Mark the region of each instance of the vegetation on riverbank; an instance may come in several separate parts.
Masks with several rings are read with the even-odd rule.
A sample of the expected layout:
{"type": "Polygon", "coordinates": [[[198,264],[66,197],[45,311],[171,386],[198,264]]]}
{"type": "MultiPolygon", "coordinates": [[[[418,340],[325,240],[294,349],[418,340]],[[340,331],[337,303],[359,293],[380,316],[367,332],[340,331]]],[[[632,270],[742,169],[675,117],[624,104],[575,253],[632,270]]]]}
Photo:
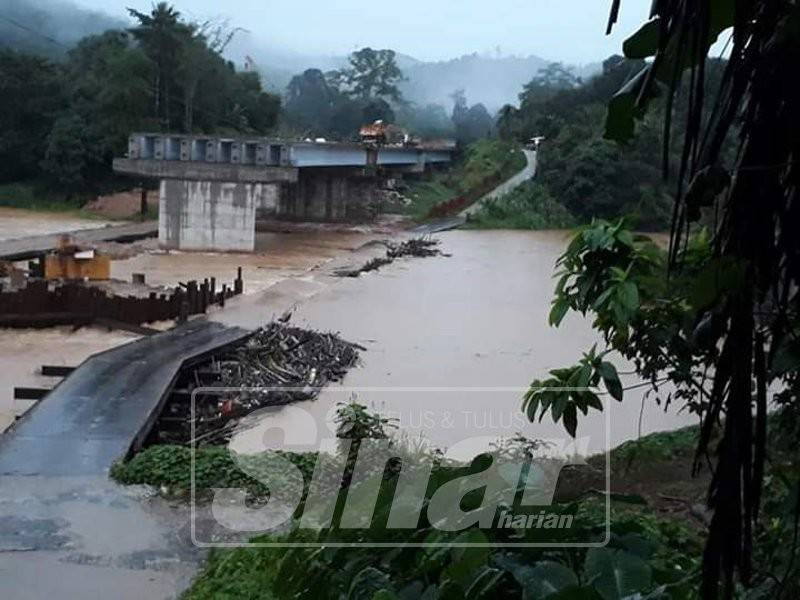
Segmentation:
{"type": "MultiPolygon", "coordinates": [[[[267,599],[297,597],[333,598],[491,597],[615,600],[635,594],[656,598],[695,599],[707,516],[701,507],[708,477],[688,478],[700,429],[696,426],[655,434],[622,444],[611,452],[612,478],[610,541],[604,548],[549,549],[429,547],[420,549],[398,547],[379,554],[368,548],[252,548],[213,550],[204,569],[183,597],[193,600],[242,597],[267,599]]],[[[582,541],[605,537],[605,503],[602,493],[604,456],[590,457],[585,467],[573,467],[561,472],[553,511],[574,516],[574,525],[567,537],[582,541]]],[[[129,462],[115,466],[111,475],[122,483],[154,484],[171,497],[188,497],[191,478],[189,449],[183,446],[150,446],[129,462]]],[[[770,471],[770,499],[765,506],[765,526],[756,533],[765,542],[758,561],[775,560],[782,552],[777,540],[786,540],[792,531],[782,517],[792,507],[793,496],[782,473],[797,454],[789,439],[777,437],[770,442],[774,464],[770,471]]],[[[196,482],[199,497],[207,497],[214,487],[246,488],[254,500],[267,497],[265,487],[239,469],[223,446],[197,449],[196,482]]],[[[470,529],[451,534],[434,529],[423,520],[418,530],[412,533],[413,541],[493,543],[535,541],[531,531],[470,529]]],[[[357,440],[388,435],[387,423],[357,405],[352,405],[345,420],[351,426],[338,428],[357,440]]],[[[326,530],[321,532],[299,531],[290,534],[257,536],[253,542],[322,542],[341,539],[342,530],[326,530]]],[[[316,454],[278,453],[299,468],[306,486],[312,477],[316,454]]],[[[345,534],[349,542],[371,543],[385,540],[386,529],[357,529],[345,534]]],[[[270,462],[264,454],[246,467],[252,474],[270,462]]],[[[373,523],[385,518],[388,504],[381,496],[373,523]]],[[[439,485],[453,475],[435,469],[433,477],[439,485]]],[[[480,499],[467,494],[465,510],[480,499]]],[[[390,488],[394,475],[389,470],[384,485],[390,488]]]]}
{"type": "Polygon", "coordinates": [[[407,214],[418,220],[429,218],[434,208],[458,197],[467,197],[468,202],[477,199],[474,195],[488,192],[493,187],[522,170],[526,164],[525,156],[518,143],[496,139],[482,139],[467,146],[462,155],[453,166],[446,171],[432,175],[428,178],[412,182],[406,195],[411,201],[406,210],[407,214]]]}
{"type": "MultiPolygon", "coordinates": [[[[604,124],[606,107],[616,92],[644,66],[643,61],[614,56],[604,61],[602,73],[583,83],[555,63],[542,70],[522,90],[519,107],[506,106],[499,113],[498,128],[501,138],[525,143],[534,136],[544,137],[538,152],[536,181],[495,201],[473,214],[470,226],[482,228],[507,228],[540,229],[559,227],[561,223],[584,224],[595,218],[614,219],[625,217],[630,225],[641,231],[664,231],[670,223],[674,190],[662,174],[661,125],[667,108],[663,102],[654,102],[654,111],[639,123],[637,135],[624,146],[606,138],[604,124]]],[[[721,77],[725,61],[708,60],[706,74],[712,88],[721,77]]],[[[676,98],[675,112],[682,115],[687,109],[687,94],[676,98]]],[[[681,158],[675,151],[668,155],[668,164],[674,165],[681,158]]],[[[676,119],[679,129],[684,124],[676,119]]]]}
{"type": "Polygon", "coordinates": [[[62,196],[54,194],[40,183],[28,181],[21,181],[10,183],[0,184],[0,206],[4,207],[53,212],[78,211],[85,201],[85,197],[73,196],[65,200],[62,196]]]}
{"type": "MultiPolygon", "coordinates": [[[[607,546],[587,549],[494,549],[483,547],[431,547],[420,549],[399,547],[380,554],[369,548],[290,549],[262,548],[213,551],[205,570],[184,597],[192,600],[242,597],[262,599],[300,597],[327,599],[352,598],[394,599],[413,598],[524,598],[532,600],[547,598],[617,600],[632,594],[670,589],[673,598],[687,593],[691,588],[701,546],[697,533],[682,524],[662,519],[635,506],[615,503],[612,510],[611,540],[607,546]]],[[[582,528],[573,532],[578,537],[586,535],[602,539],[605,522],[604,502],[595,499],[583,501],[577,509],[582,528]]],[[[431,542],[481,543],[524,542],[524,539],[493,539],[475,528],[455,535],[423,530],[419,539],[431,542]]],[[[253,540],[259,542],[296,541],[300,540],[262,536],[253,540]]],[[[353,541],[370,543],[370,531],[360,531],[361,536],[353,541]]]]}
{"type": "MultiPolygon", "coordinates": [[[[397,548],[383,555],[366,548],[315,549],[255,548],[212,551],[204,570],[184,596],[189,599],[239,597],[272,599],[289,597],[356,598],[457,597],[591,598],[613,600],[637,592],[653,591],[667,585],[675,597],[690,597],[701,550],[701,526],[649,504],[643,496],[615,486],[612,498],[611,539],[608,547],[589,549],[510,549],[430,547],[425,549],[397,548]]],[[[189,449],[182,446],[150,446],[129,462],[116,465],[111,476],[123,483],[148,483],[173,496],[187,497],[191,479],[189,449]]],[[[651,435],[613,450],[611,464],[625,464],[629,472],[661,471],[683,455],[696,437],[697,427],[678,431],[651,435]]],[[[197,450],[196,485],[201,497],[216,487],[245,487],[255,499],[265,497],[265,487],[240,471],[224,447],[204,447],[197,450]]],[[[574,515],[576,526],[567,533],[568,538],[583,541],[605,537],[605,510],[602,496],[560,484],[554,513],[574,515]]],[[[414,540],[434,542],[525,542],[534,532],[470,529],[449,535],[424,523],[412,534],[414,540]]],[[[388,436],[390,424],[357,405],[349,405],[349,410],[340,409],[339,434],[356,440],[388,436]]],[[[327,536],[343,536],[343,531],[326,531],[316,534],[307,532],[253,538],[255,542],[306,541],[324,542],[327,536]]],[[[300,468],[306,484],[310,481],[316,455],[279,453],[300,468]]],[[[382,540],[387,530],[359,529],[346,534],[349,541],[367,543],[382,540]]],[[[453,476],[450,468],[435,469],[433,477],[440,484],[453,476]]],[[[379,522],[390,504],[380,499],[374,522],[379,522]]],[[[481,499],[469,494],[465,499],[471,505],[481,499]]],[[[262,456],[247,467],[257,471],[262,456]]],[[[394,476],[389,470],[385,485],[390,487],[394,476]]],[[[587,462],[602,464],[604,459],[598,456],[587,462]]],[[[479,460],[470,470],[486,468],[479,460]]],[[[590,478],[599,476],[589,465],[590,478]]]]}
{"type": "Polygon", "coordinates": [[[498,199],[484,202],[481,207],[469,216],[466,227],[478,229],[526,229],[537,230],[574,228],[578,223],[576,217],[562,204],[553,198],[545,187],[532,181],[524,183],[506,195],[498,199]]]}

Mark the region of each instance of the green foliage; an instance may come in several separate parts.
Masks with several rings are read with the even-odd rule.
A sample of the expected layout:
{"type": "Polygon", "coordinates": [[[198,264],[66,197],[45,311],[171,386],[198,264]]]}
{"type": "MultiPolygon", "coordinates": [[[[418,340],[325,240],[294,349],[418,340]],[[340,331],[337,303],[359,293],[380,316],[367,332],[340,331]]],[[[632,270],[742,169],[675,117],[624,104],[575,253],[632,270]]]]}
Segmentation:
{"type": "Polygon", "coordinates": [[[491,137],[495,129],[495,125],[485,106],[480,103],[469,106],[463,90],[458,90],[452,95],[454,106],[451,119],[455,128],[455,137],[460,144],[467,145],[481,139],[491,137]]]}
{"type": "Polygon", "coordinates": [[[191,588],[182,596],[184,600],[236,600],[240,599],[257,600],[275,600],[280,597],[273,592],[282,551],[278,549],[258,548],[260,549],[239,549],[231,551],[212,549],[206,566],[199,578],[195,580],[191,588]]]}
{"type": "Polygon", "coordinates": [[[566,251],[557,261],[557,276],[556,296],[550,316],[550,325],[559,325],[568,308],[586,315],[590,310],[596,314],[595,326],[608,338],[614,338],[621,344],[627,342],[629,325],[638,312],[640,305],[656,298],[662,293],[665,268],[664,252],[645,236],[636,236],[624,227],[624,220],[613,224],[603,221],[593,221],[591,225],[581,228],[574,236],[566,251]]]}
{"type": "Polygon", "coordinates": [[[430,179],[413,182],[407,194],[411,201],[408,213],[418,219],[424,219],[435,205],[451,200],[459,196],[464,196],[473,201],[506,179],[523,169],[526,163],[525,157],[516,143],[496,139],[481,139],[467,146],[457,162],[446,172],[435,175],[430,179]]]}
{"type": "MultiPolygon", "coordinates": [[[[606,138],[627,143],[634,135],[636,119],[641,120],[649,103],[659,95],[654,83],[672,86],[675,78],[676,65],[685,68],[690,66],[693,60],[705,60],[709,49],[716,41],[720,33],[734,25],[734,2],[709,2],[709,29],[706,33],[703,40],[705,47],[697,47],[694,57],[686,57],[683,48],[668,46],[656,64],[650,62],[642,66],[636,75],[614,95],[608,105],[605,134],[606,138]]],[[[659,16],[644,24],[623,43],[623,52],[628,59],[644,59],[654,56],[660,47],[659,39],[663,23],[659,16]]]]}
{"type": "MultiPolygon", "coordinates": [[[[297,530],[282,536],[258,536],[253,542],[316,542],[323,545],[309,548],[264,547],[213,552],[202,574],[185,596],[190,599],[228,597],[279,598],[468,598],[572,599],[617,600],[636,594],[654,593],[656,597],[668,589],[671,599],[694,598],[692,582],[696,579],[700,544],[696,533],[680,524],[663,520],[642,506],[616,502],[612,504],[611,534],[606,547],[586,549],[561,547],[512,549],[493,547],[495,543],[540,541],[535,530],[480,529],[473,527],[455,533],[434,529],[424,516],[417,530],[384,529],[379,526],[362,529],[297,530]],[[386,541],[396,544],[383,552],[376,552],[367,545],[386,541]],[[325,542],[357,542],[360,546],[336,547],[325,542]],[[426,547],[416,549],[402,544],[406,542],[428,542],[426,547]]],[[[575,524],[560,541],[601,540],[605,537],[606,517],[603,501],[592,497],[551,508],[557,513],[574,515],[575,524]]],[[[387,423],[355,403],[339,407],[339,424],[347,423],[347,431],[366,436],[385,436],[387,423]]],[[[432,471],[430,489],[435,489],[451,479],[486,467],[479,459],[466,468],[441,463],[432,471]]],[[[391,492],[396,473],[389,472],[385,476],[372,523],[385,523],[394,498],[391,492]]],[[[483,501],[479,495],[467,494],[462,501],[462,510],[473,510],[483,501]]]]}
{"type": "Polygon", "coordinates": [[[303,73],[292,78],[287,88],[285,112],[285,118],[295,127],[309,130],[313,132],[323,133],[328,130],[338,94],[328,83],[323,73],[318,69],[308,69],[303,73]]]}
{"type": "Polygon", "coordinates": [[[426,139],[448,138],[454,136],[454,125],[445,108],[439,104],[428,104],[420,106],[407,102],[397,107],[395,111],[397,115],[397,124],[406,129],[413,135],[426,139]]]}
{"type": "Polygon", "coordinates": [[[77,211],[83,203],[84,198],[77,196],[71,196],[65,200],[63,195],[54,193],[39,182],[30,182],[26,181],[4,184],[0,184],[0,206],[33,210],[54,211],[77,211]]]}
{"type": "Polygon", "coordinates": [[[46,139],[64,101],[59,71],[55,65],[42,58],[1,49],[0,54],[0,183],[30,178],[38,174],[38,163],[44,156],[46,139]]]}
{"type": "Polygon", "coordinates": [[[38,179],[67,199],[77,192],[96,192],[114,184],[111,168],[112,158],[126,152],[128,135],[135,130],[154,130],[191,132],[265,133],[275,125],[280,107],[279,97],[264,92],[257,73],[239,73],[221,55],[233,35],[221,26],[185,22],[178,11],[162,2],[149,13],[131,12],[138,25],[129,31],[113,30],[81,39],[59,63],[6,50],[0,51],[0,182],[38,179]]]}
{"type": "Polygon", "coordinates": [[[89,137],[91,131],[87,123],[79,116],[74,114],[61,116],[56,120],[47,139],[45,155],[41,164],[41,168],[46,179],[54,189],[60,189],[67,193],[82,189],[91,175],[102,163],[102,157],[97,153],[98,147],[97,142],[89,137]]]}
{"type": "Polygon", "coordinates": [[[382,417],[378,414],[368,410],[366,406],[354,401],[346,403],[338,403],[334,421],[336,425],[336,434],[338,438],[359,440],[367,438],[380,439],[389,437],[389,430],[398,428],[392,419],[382,417]]]}
{"type": "MultiPolygon", "coordinates": [[[[549,379],[533,381],[523,400],[523,410],[531,421],[536,420],[537,412],[539,422],[549,410],[553,422],[562,421],[567,432],[574,437],[576,433],[578,411],[586,415],[590,408],[602,411],[603,405],[599,398],[591,389],[596,388],[602,380],[608,393],[617,401],[622,401],[622,387],[616,369],[613,364],[603,360],[605,353],[598,355],[593,347],[577,365],[567,368],[551,370],[549,379]]],[[[563,319],[563,313],[551,314],[551,321],[563,319]]],[[[558,305],[553,309],[561,309],[558,305]]]]}
{"type": "Polygon", "coordinates": [[[398,102],[402,98],[397,83],[403,80],[403,75],[396,63],[395,52],[389,49],[376,50],[366,47],[350,54],[348,67],[331,75],[340,82],[344,91],[351,96],[365,100],[376,98],[385,98],[398,102]]]}
{"type": "Polygon", "coordinates": [[[470,215],[467,227],[487,229],[530,229],[534,230],[557,229],[568,229],[576,226],[576,220],[564,206],[552,197],[546,188],[536,182],[526,182],[499,199],[484,202],[476,212],[470,215]]]}
{"type": "Polygon", "coordinates": [[[644,468],[660,462],[667,462],[692,456],[698,440],[699,430],[698,426],[690,426],[672,431],[654,433],[635,440],[625,442],[611,451],[612,466],[620,466],[627,468],[635,462],[644,468]]]}
{"type": "Polygon", "coordinates": [[[364,48],[351,54],[348,68],[323,74],[319,69],[310,69],[292,78],[287,88],[287,99],[284,124],[304,137],[330,137],[349,140],[355,139],[361,125],[379,120],[389,123],[395,122],[395,108],[403,108],[407,119],[410,107],[402,102],[397,83],[402,80],[402,73],[396,64],[394,51],[364,48]]]}
{"type": "MultiPolygon", "coordinates": [[[[146,484],[165,488],[172,494],[187,494],[191,488],[191,464],[192,450],[186,446],[168,445],[154,445],[140,452],[129,461],[116,463],[112,468],[110,474],[113,479],[124,484],[146,484]]],[[[202,494],[214,488],[241,488],[246,489],[255,496],[266,496],[268,491],[263,484],[244,472],[237,464],[228,447],[216,446],[206,446],[195,449],[195,489],[202,494]]],[[[248,471],[258,473],[261,466],[268,465],[270,457],[275,454],[288,458],[302,473],[306,481],[310,480],[316,459],[316,453],[285,453],[277,451],[239,458],[247,462],[248,471]]]]}
{"type": "Polygon", "coordinates": [[[594,348],[575,366],[551,371],[552,378],[544,381],[535,380],[526,399],[529,417],[534,418],[538,405],[528,398],[542,393],[546,406],[555,406],[553,416],[561,417],[566,409],[564,423],[570,433],[574,434],[573,414],[576,409],[586,413],[579,394],[568,390],[573,387],[594,386],[602,379],[608,392],[619,401],[622,397],[622,388],[609,363],[598,360],[613,351],[633,363],[639,375],[650,381],[654,388],[664,380],[669,380],[676,389],[667,396],[667,403],[674,398],[686,401],[691,411],[701,411],[707,372],[706,365],[717,357],[716,341],[723,327],[711,316],[698,322],[698,317],[705,309],[736,293],[745,284],[736,262],[712,260],[708,236],[701,230],[681,254],[682,270],[668,278],[666,252],[645,236],[635,235],[625,228],[624,220],[613,223],[597,220],[577,231],[564,254],[557,261],[557,284],[550,316],[550,324],[558,326],[570,310],[594,316],[593,327],[603,334],[607,348],[597,355],[594,348]],[[536,392],[543,387],[566,388],[563,392],[536,392]]]}
{"type": "Polygon", "coordinates": [[[487,179],[497,179],[498,183],[522,170],[526,164],[525,157],[516,144],[496,139],[482,139],[471,144],[466,148],[464,160],[456,171],[451,175],[450,180],[458,184],[458,189],[462,192],[481,186],[487,179]]]}
{"type": "Polygon", "coordinates": [[[412,182],[406,195],[410,199],[410,203],[406,209],[408,214],[415,219],[420,221],[427,218],[431,210],[437,205],[446,202],[459,194],[446,184],[447,178],[442,176],[438,176],[428,180],[423,180],[412,182]]]}
{"type": "MultiPolygon", "coordinates": [[[[359,598],[484,598],[620,600],[638,594],[663,594],[676,600],[695,597],[691,586],[696,576],[700,545],[697,535],[681,525],[662,520],[650,513],[614,505],[611,537],[607,547],[584,549],[550,548],[503,549],[483,546],[457,547],[446,543],[489,544],[502,541],[489,532],[473,529],[453,534],[425,529],[413,534],[410,540],[444,544],[417,549],[399,546],[380,552],[364,547],[276,548],[239,549],[213,552],[204,571],[186,595],[188,599],[228,597],[281,598],[313,597],[322,599],[359,598]]],[[[578,515],[584,526],[577,535],[594,535],[603,531],[605,516],[602,503],[587,499],[578,505],[578,515]]],[[[261,536],[253,539],[257,542],[309,542],[315,539],[307,533],[294,537],[261,536]]],[[[361,530],[351,541],[368,543],[382,540],[369,530],[361,530]]]]}
{"type": "MultiPolygon", "coordinates": [[[[633,121],[615,124],[619,111],[606,111],[609,104],[626,103],[626,110],[632,110],[631,99],[638,82],[634,77],[644,66],[644,61],[634,57],[612,56],[604,62],[601,74],[584,83],[577,82],[565,71],[554,66],[550,75],[542,74],[527,84],[520,95],[520,108],[508,106],[499,111],[498,130],[504,138],[526,142],[534,136],[545,136],[538,159],[537,179],[551,197],[562,204],[582,223],[594,218],[615,219],[625,215],[632,226],[640,230],[664,230],[670,221],[674,188],[663,180],[662,123],[667,108],[662,101],[655,102],[653,113],[645,117],[641,114],[638,135],[624,146],[605,139],[603,120],[608,118],[606,128],[631,126],[633,121]],[[621,88],[632,90],[621,95],[616,93],[621,88]]],[[[708,61],[705,74],[710,81],[717,82],[722,76],[724,61],[708,61]]],[[[681,127],[685,124],[681,118],[687,109],[686,97],[679,97],[673,108],[676,122],[681,127]]],[[[668,163],[676,163],[680,157],[673,151],[668,157],[668,163]]]]}

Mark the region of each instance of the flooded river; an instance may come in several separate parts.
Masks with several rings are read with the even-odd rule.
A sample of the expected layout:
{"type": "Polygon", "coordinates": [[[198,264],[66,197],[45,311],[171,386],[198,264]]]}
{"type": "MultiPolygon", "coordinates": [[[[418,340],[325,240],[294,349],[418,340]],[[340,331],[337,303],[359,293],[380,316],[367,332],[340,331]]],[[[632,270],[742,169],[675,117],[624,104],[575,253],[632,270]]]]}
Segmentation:
{"type": "Polygon", "coordinates": [[[0,207],[0,241],[20,238],[30,236],[89,229],[101,228],[113,224],[120,224],[119,220],[115,223],[102,219],[88,219],[62,212],[56,212],[34,211],[14,208],[0,207]]]}
{"type": "MultiPolygon", "coordinates": [[[[328,388],[318,400],[301,405],[320,421],[330,423],[334,406],[356,394],[360,401],[398,420],[403,432],[411,438],[423,438],[441,449],[463,443],[465,438],[509,437],[518,432],[537,439],[564,438],[564,430],[547,416],[540,423],[530,424],[520,413],[522,393],[532,379],[544,377],[550,369],[572,365],[594,344],[603,347],[587,320],[570,314],[557,330],[546,323],[554,286],[553,264],[566,245],[567,232],[455,231],[439,234],[446,257],[405,259],[357,279],[329,279],[329,287],[302,302],[292,320],[299,325],[340,332],[344,338],[366,346],[361,367],[350,372],[341,386],[328,388]]],[[[585,451],[595,452],[652,431],[672,429],[695,422],[690,415],[659,409],[651,398],[643,403],[644,389],[627,392],[623,404],[604,397],[607,412],[579,416],[578,435],[585,451]]],[[[268,418],[265,424],[292,429],[289,413],[268,418]]],[[[619,369],[627,370],[619,358],[615,359],[619,369]]],[[[622,377],[626,386],[638,380],[622,377]]]]}

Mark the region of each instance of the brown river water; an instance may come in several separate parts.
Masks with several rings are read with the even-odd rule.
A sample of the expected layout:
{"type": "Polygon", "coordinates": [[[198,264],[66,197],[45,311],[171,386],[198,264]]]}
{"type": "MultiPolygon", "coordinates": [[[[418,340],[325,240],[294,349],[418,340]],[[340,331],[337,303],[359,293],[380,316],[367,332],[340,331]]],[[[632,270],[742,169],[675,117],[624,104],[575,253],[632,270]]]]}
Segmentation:
{"type": "MultiPolygon", "coordinates": [[[[603,345],[587,319],[570,314],[558,329],[546,323],[554,287],[553,266],[566,244],[568,232],[490,231],[452,231],[439,234],[446,257],[404,259],[356,279],[317,277],[308,283],[308,294],[300,300],[292,322],[302,326],[340,332],[343,337],[367,347],[361,366],[351,371],[341,385],[329,386],[317,400],[297,405],[312,414],[321,433],[330,427],[337,403],[353,398],[397,420],[404,435],[429,442],[440,448],[468,445],[486,446],[490,440],[522,433],[525,437],[563,442],[564,428],[546,416],[540,423],[530,424],[520,411],[522,396],[531,379],[545,377],[550,369],[572,365],[594,344],[603,345]]],[[[667,413],[656,405],[652,397],[643,403],[645,387],[627,392],[622,404],[604,396],[605,411],[579,415],[578,452],[597,452],[649,432],[672,429],[695,422],[695,418],[672,407],[667,413]]],[[[259,430],[278,428],[290,432],[298,428],[296,411],[286,410],[262,419],[259,430]]],[[[235,311],[229,315],[231,322],[245,324],[249,319],[235,311]]],[[[621,371],[629,370],[620,357],[611,357],[621,371]]],[[[624,386],[641,383],[630,376],[622,376],[624,386]]],[[[273,314],[279,314],[278,306],[265,301],[273,314]]],[[[227,321],[224,310],[214,318],[227,321]]]]}
{"type": "MultiPolygon", "coordinates": [[[[361,402],[399,419],[404,436],[429,442],[448,451],[483,448],[488,440],[521,432],[532,438],[562,439],[564,430],[546,417],[541,423],[529,424],[519,411],[522,392],[532,378],[545,375],[548,369],[571,364],[598,340],[587,321],[571,314],[558,330],[547,326],[554,260],[566,245],[564,232],[453,231],[438,235],[449,257],[403,259],[357,279],[332,277],[336,266],[356,266],[384,251],[380,245],[360,246],[370,238],[314,237],[273,237],[270,255],[220,255],[182,254],[139,256],[139,263],[115,263],[116,268],[139,270],[150,260],[149,277],[164,283],[206,276],[215,268],[222,277],[240,262],[254,277],[252,291],[208,315],[213,320],[255,327],[295,306],[295,324],[340,332],[344,338],[364,345],[361,366],[350,371],[342,384],[329,386],[316,401],[294,405],[261,420],[255,433],[264,432],[264,439],[243,439],[254,447],[272,439],[268,434],[281,427],[289,441],[308,431],[295,416],[309,415],[321,438],[336,404],[356,394],[361,402]]],[[[117,598],[173,598],[190,583],[203,554],[191,545],[188,507],[161,499],[144,487],[120,487],[105,477],[54,478],[22,476],[4,478],[0,491],[0,597],[117,598]]],[[[0,331],[0,414],[11,408],[7,399],[14,385],[53,385],[35,374],[41,364],[76,364],[90,354],[135,339],[129,334],[87,328],[74,332],[66,328],[41,331],[0,331]]],[[[693,422],[689,415],[660,410],[651,400],[642,404],[642,391],[627,393],[623,403],[607,402],[607,412],[590,414],[579,420],[580,451],[594,452],[647,432],[670,429],[693,422]]]]}

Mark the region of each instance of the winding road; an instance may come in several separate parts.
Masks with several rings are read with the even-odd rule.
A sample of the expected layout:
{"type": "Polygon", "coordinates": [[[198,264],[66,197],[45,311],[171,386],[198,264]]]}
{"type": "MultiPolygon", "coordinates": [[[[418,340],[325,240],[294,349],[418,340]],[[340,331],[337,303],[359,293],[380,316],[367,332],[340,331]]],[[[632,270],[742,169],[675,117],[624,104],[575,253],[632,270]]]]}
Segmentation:
{"type": "Polygon", "coordinates": [[[533,150],[523,149],[527,162],[525,168],[486,194],[473,204],[462,211],[459,215],[465,217],[480,209],[484,202],[491,200],[495,200],[507,194],[523,183],[533,178],[536,174],[537,156],[537,151],[533,150]]]}

